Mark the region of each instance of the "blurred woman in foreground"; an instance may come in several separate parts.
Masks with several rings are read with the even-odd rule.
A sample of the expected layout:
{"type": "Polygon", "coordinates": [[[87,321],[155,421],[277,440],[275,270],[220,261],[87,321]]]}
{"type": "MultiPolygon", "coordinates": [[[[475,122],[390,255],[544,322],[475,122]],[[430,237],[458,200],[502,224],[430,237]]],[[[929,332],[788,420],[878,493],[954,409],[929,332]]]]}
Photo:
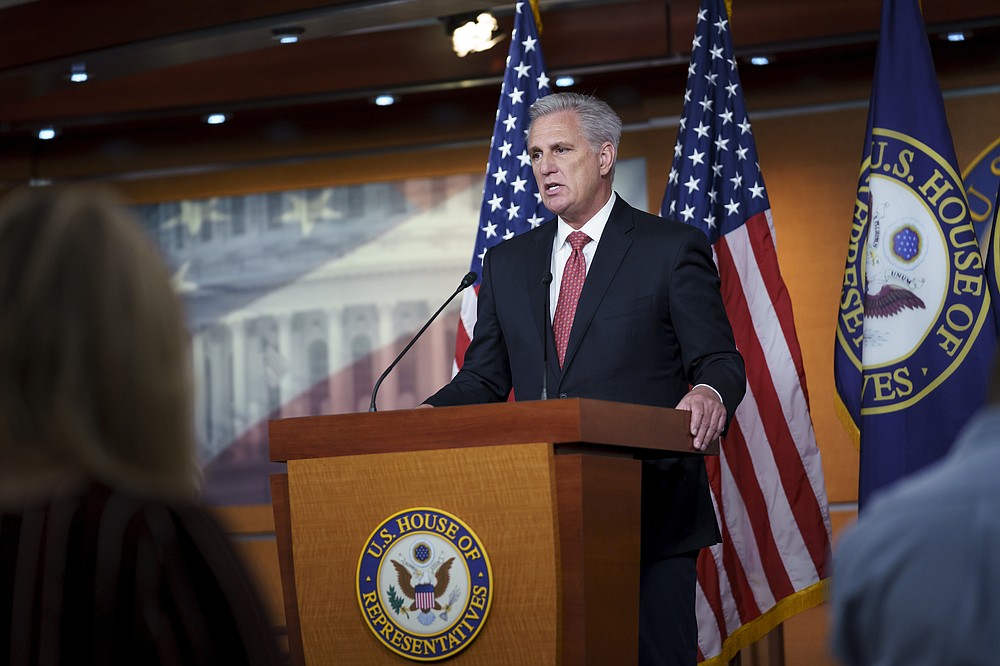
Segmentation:
{"type": "Polygon", "coordinates": [[[14,664],[98,663],[159,664],[280,664],[272,630],[250,579],[218,526],[195,502],[199,479],[195,456],[189,343],[180,302],[171,289],[168,272],[156,249],[131,217],[107,193],[79,187],[18,190],[0,202],[0,662],[14,664]]]}

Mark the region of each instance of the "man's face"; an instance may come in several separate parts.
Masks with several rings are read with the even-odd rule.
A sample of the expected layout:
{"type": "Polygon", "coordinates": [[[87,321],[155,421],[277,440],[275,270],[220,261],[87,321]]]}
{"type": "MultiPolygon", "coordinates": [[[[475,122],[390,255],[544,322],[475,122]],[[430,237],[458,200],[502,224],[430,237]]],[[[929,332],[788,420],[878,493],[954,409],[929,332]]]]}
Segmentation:
{"type": "Polygon", "coordinates": [[[601,209],[610,196],[611,185],[609,173],[614,161],[614,147],[607,141],[596,153],[580,131],[577,113],[573,111],[560,111],[540,117],[533,122],[528,140],[534,175],[545,206],[575,228],[579,228],[601,209]]]}

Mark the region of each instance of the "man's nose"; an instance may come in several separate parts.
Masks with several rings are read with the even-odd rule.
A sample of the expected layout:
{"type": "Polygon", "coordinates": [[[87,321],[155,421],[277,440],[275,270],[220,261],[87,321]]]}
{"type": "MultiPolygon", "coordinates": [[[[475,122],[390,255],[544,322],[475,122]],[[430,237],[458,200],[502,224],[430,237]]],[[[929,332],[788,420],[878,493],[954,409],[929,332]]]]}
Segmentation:
{"type": "Polygon", "coordinates": [[[554,161],[546,154],[542,154],[538,159],[538,168],[540,173],[545,174],[552,173],[555,169],[554,161]]]}

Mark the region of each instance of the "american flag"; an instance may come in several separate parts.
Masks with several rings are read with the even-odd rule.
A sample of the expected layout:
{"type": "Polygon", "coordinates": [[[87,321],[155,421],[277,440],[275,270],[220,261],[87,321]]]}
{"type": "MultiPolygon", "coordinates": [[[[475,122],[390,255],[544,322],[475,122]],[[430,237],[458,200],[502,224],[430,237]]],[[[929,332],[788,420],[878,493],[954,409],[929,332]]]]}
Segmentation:
{"type": "MultiPolygon", "coordinates": [[[[527,148],[528,109],[535,100],[551,92],[538,37],[534,8],[525,1],[516,4],[516,15],[491,144],[479,224],[471,266],[471,270],[481,277],[484,257],[489,248],[522,232],[536,227],[550,216],[542,204],[535,181],[527,148]]],[[[473,332],[477,317],[477,297],[480,281],[477,277],[475,288],[464,291],[457,334],[455,356],[455,371],[461,366],[473,332]]]]}
{"type": "Polygon", "coordinates": [[[721,278],[726,308],[747,367],[747,392],[734,417],[718,458],[707,461],[712,492],[724,542],[702,552],[698,561],[697,611],[700,659],[709,664],[722,663],[791,616],[822,601],[830,547],[830,522],[820,457],[810,417],[801,352],[796,336],[790,301],[778,267],[770,207],[741,88],[724,0],[702,0],[696,23],[683,110],[661,214],[701,228],[712,243],[721,278]]]}

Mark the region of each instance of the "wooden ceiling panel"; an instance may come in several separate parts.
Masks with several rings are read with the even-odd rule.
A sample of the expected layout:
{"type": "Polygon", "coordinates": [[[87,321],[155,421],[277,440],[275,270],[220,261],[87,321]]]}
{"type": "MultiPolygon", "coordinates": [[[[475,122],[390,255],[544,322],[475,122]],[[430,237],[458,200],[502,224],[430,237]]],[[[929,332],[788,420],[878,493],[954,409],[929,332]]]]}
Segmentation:
{"type": "MultiPolygon", "coordinates": [[[[513,19],[513,4],[472,0],[90,0],[37,0],[0,8],[0,177],[46,165],[50,172],[77,178],[130,171],[205,167],[224,146],[227,159],[255,161],[310,155],[346,155],[385,148],[480,140],[491,127],[513,19]],[[493,7],[504,39],[490,51],[459,58],[452,52],[442,16],[493,7]],[[271,40],[270,28],[292,22],[307,29],[300,44],[284,47],[271,40]],[[367,100],[381,90],[401,93],[404,103],[390,109],[375,109],[367,100]],[[83,86],[70,84],[66,76],[73,62],[86,62],[94,78],[83,86]],[[204,126],[200,115],[215,110],[232,111],[235,120],[221,128],[204,126]],[[57,141],[42,145],[32,133],[48,123],[63,130],[57,141]]],[[[630,124],[678,114],[699,0],[541,0],[542,42],[550,75],[573,72],[580,81],[575,89],[607,98],[630,124]]],[[[731,24],[739,57],[765,52],[778,57],[770,68],[740,67],[749,106],[759,109],[855,102],[868,97],[879,21],[879,0],[788,1],[784,0],[734,0],[731,24]]],[[[921,0],[942,86],[1000,86],[1000,7],[995,0],[921,0]],[[975,39],[956,45],[935,37],[951,27],[970,31],[975,39]]]]}

